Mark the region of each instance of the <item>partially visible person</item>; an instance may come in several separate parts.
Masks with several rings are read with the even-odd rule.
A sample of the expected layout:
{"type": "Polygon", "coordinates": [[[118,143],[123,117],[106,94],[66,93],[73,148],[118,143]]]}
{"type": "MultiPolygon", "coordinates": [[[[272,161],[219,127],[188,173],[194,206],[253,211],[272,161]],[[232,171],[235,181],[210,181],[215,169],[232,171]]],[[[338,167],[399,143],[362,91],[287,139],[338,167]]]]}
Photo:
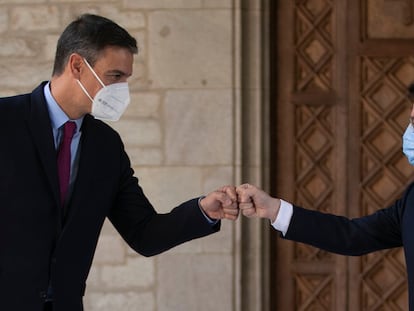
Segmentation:
{"type": "Polygon", "coordinates": [[[395,202],[392,206],[378,211],[374,214],[359,218],[351,219],[341,216],[310,210],[271,196],[261,189],[249,184],[244,184],[237,187],[240,212],[247,217],[268,218],[273,228],[281,233],[281,237],[285,239],[304,243],[337,254],[352,256],[357,256],[380,250],[399,247],[404,247],[408,278],[410,311],[414,311],[414,207],[414,194],[413,183],[408,187],[403,197],[395,202]]]}
{"type": "Polygon", "coordinates": [[[0,311],[82,311],[86,281],[104,220],[108,218],[129,246],[144,256],[153,256],[184,242],[220,231],[220,219],[236,220],[238,216],[237,198],[234,186],[225,186],[204,196],[188,200],[164,215],[157,213],[140,187],[119,134],[101,120],[117,121],[129,103],[128,77],[132,75],[134,54],[138,52],[136,40],[124,29],[109,19],[95,15],[85,14],[70,23],[59,38],[51,81],[43,81],[32,93],[0,99],[0,144],[2,148],[0,155],[0,311]]]}
{"type": "MultiPolygon", "coordinates": [[[[408,278],[409,296],[409,310],[414,311],[414,184],[410,184],[401,198],[389,207],[363,217],[352,219],[345,217],[306,209],[280,199],[271,196],[261,189],[249,184],[244,184],[237,187],[240,212],[247,217],[256,217],[269,219],[274,229],[280,231],[282,238],[289,240],[305,243],[330,252],[344,255],[357,256],[380,250],[400,247],[404,248],[408,278]]],[[[411,165],[414,165],[414,105],[410,115],[410,122],[403,136],[403,151],[411,165]]],[[[414,92],[414,86],[410,86],[409,90],[412,96],[414,92]]]]}

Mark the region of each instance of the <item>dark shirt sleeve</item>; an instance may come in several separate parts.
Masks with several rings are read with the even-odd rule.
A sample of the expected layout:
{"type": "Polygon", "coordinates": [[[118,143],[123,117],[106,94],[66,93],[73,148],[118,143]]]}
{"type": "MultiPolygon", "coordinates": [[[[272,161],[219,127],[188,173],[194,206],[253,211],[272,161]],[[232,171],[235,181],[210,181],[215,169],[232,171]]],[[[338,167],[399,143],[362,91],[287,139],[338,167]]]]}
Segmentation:
{"type": "Polygon", "coordinates": [[[339,254],[356,256],[383,249],[387,249],[402,246],[401,225],[401,217],[405,203],[405,199],[403,198],[390,207],[378,211],[370,215],[353,219],[349,219],[345,217],[309,210],[294,205],[293,214],[289,228],[284,238],[311,245],[327,251],[339,254]]]}

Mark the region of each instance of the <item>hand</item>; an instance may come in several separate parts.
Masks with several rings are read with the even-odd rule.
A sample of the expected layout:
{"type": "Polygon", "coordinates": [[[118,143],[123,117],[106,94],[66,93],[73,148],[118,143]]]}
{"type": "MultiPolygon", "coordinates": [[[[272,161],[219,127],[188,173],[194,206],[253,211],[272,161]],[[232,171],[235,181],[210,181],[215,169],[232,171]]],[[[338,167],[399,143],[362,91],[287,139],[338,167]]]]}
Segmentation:
{"type": "Polygon", "coordinates": [[[252,185],[248,184],[244,184],[237,187],[236,191],[238,195],[239,208],[244,216],[251,217],[267,218],[271,220],[272,224],[276,219],[280,205],[280,200],[272,197],[262,190],[252,185]]]}
{"type": "Polygon", "coordinates": [[[238,202],[236,190],[235,186],[224,186],[219,189],[210,193],[200,201],[200,205],[204,212],[212,219],[222,219],[237,220],[239,212],[238,206],[238,202]]]}

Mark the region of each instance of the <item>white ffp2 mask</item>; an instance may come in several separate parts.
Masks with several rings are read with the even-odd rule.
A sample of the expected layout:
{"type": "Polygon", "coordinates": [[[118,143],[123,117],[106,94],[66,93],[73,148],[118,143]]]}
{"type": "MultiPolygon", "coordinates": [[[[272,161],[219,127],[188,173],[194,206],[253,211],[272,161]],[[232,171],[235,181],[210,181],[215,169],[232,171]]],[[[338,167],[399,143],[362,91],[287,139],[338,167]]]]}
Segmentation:
{"type": "Polygon", "coordinates": [[[108,121],[118,121],[126,109],[129,104],[130,100],[129,88],[127,82],[122,82],[110,84],[106,86],[101,80],[86,60],[85,58],[84,60],[88,67],[102,86],[102,87],[96,94],[94,98],[91,97],[85,88],[79,80],[77,81],[83,91],[89,98],[92,102],[92,109],[91,113],[95,118],[108,121]]]}

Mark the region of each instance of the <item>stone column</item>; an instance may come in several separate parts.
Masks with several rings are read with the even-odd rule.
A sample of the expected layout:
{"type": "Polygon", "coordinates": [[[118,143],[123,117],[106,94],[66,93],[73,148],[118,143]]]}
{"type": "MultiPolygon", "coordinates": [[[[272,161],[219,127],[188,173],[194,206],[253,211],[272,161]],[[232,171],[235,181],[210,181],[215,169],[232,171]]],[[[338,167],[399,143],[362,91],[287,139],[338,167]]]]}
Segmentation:
{"type": "MultiPolygon", "coordinates": [[[[248,182],[268,190],[269,184],[268,155],[269,145],[269,86],[269,63],[267,54],[269,50],[268,33],[268,22],[269,4],[267,0],[241,0],[241,7],[241,99],[241,135],[242,139],[241,164],[241,176],[242,182],[248,182]]],[[[269,310],[269,293],[270,287],[269,276],[269,233],[270,227],[268,221],[242,218],[241,233],[241,311],[269,310]]]]}

